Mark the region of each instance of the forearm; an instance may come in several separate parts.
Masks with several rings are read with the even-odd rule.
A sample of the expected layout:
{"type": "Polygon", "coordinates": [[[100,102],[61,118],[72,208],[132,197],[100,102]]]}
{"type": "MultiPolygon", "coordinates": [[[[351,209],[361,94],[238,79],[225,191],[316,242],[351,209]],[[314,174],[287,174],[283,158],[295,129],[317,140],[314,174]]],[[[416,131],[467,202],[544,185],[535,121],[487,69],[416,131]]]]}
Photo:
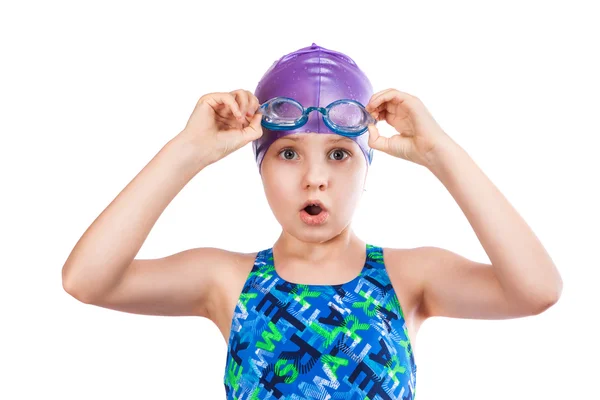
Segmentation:
{"type": "Polygon", "coordinates": [[[500,283],[509,298],[535,306],[555,302],[562,292],[562,279],[550,256],[532,230],[493,183],[488,178],[461,146],[450,140],[431,154],[428,167],[447,189],[456,201],[470,223],[488,256],[500,283]]]}
{"type": "Polygon", "coordinates": [[[74,296],[82,295],[87,298],[104,293],[115,285],[133,260],[159,217],[171,201],[192,178],[205,166],[192,145],[188,145],[177,136],[166,144],[104,210],[88,228],[77,243],[66,261],[62,271],[63,287],[74,296]]]}

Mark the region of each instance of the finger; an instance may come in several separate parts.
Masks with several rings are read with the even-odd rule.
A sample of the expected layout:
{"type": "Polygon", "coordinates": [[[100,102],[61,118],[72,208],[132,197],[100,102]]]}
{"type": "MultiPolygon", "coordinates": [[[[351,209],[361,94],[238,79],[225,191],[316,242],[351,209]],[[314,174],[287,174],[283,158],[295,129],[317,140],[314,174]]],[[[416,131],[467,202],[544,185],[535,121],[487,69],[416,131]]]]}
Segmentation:
{"type": "Polygon", "coordinates": [[[215,106],[224,105],[230,109],[232,113],[238,120],[242,118],[242,115],[239,106],[234,97],[231,93],[215,93],[209,100],[209,105],[212,101],[214,107],[215,106]]]}
{"type": "Polygon", "coordinates": [[[389,88],[384,90],[383,90],[376,93],[372,95],[369,101],[369,102],[365,108],[370,111],[376,108],[377,106],[374,105],[374,100],[378,98],[383,94],[388,92],[394,90],[393,88],[389,88]]]}
{"type": "Polygon", "coordinates": [[[382,93],[372,100],[372,103],[370,103],[373,108],[377,108],[385,102],[389,102],[393,100],[398,103],[402,103],[413,104],[415,97],[407,93],[402,92],[395,89],[388,90],[390,91],[382,93]]]}
{"type": "MultiPolygon", "coordinates": [[[[251,93],[247,92],[249,96],[248,99],[248,105],[247,110],[243,117],[243,126],[245,126],[250,123],[251,123],[253,117],[256,113],[256,112],[259,107],[259,102],[257,98],[251,93]]],[[[261,117],[262,119],[262,115],[261,113],[261,117]]]]}
{"type": "Polygon", "coordinates": [[[242,112],[245,117],[252,115],[250,112],[251,103],[253,94],[247,90],[243,90],[241,93],[241,97],[243,98],[244,102],[244,107],[242,108],[242,112]]]}
{"type": "Polygon", "coordinates": [[[242,129],[242,133],[248,142],[249,141],[255,140],[261,137],[263,133],[261,122],[262,118],[262,115],[256,112],[250,120],[250,124],[246,127],[242,129]]]}
{"type": "Polygon", "coordinates": [[[241,89],[236,90],[231,92],[232,94],[239,106],[240,112],[242,116],[242,117],[246,115],[248,103],[248,96],[246,91],[242,89],[241,89]]]}
{"type": "Polygon", "coordinates": [[[258,98],[253,94],[251,96],[251,100],[250,104],[251,104],[250,108],[252,112],[251,116],[252,115],[255,113],[256,113],[260,106],[260,102],[258,98]]]}
{"type": "Polygon", "coordinates": [[[393,90],[393,88],[389,88],[385,89],[373,94],[369,102],[370,102],[375,98],[382,94],[391,90],[393,90]]]}
{"type": "Polygon", "coordinates": [[[382,151],[387,153],[388,143],[389,139],[386,137],[380,135],[377,127],[373,124],[369,124],[368,129],[369,133],[368,144],[371,148],[382,151]]]}
{"type": "Polygon", "coordinates": [[[256,111],[258,107],[258,100],[255,95],[251,92],[250,91],[246,91],[248,98],[248,104],[247,108],[246,115],[251,116],[249,117],[253,116],[256,111]]]}
{"type": "Polygon", "coordinates": [[[387,105],[385,103],[391,100],[395,97],[395,90],[393,89],[389,89],[379,94],[371,100],[370,104],[371,108],[376,109],[381,109],[386,107],[387,105]]]}
{"type": "Polygon", "coordinates": [[[377,121],[379,121],[386,120],[387,114],[387,110],[385,109],[385,105],[380,105],[380,106],[371,112],[370,113],[371,116],[377,121]]]}
{"type": "Polygon", "coordinates": [[[377,121],[387,120],[387,114],[388,116],[387,110],[383,109],[382,111],[380,108],[370,113],[373,118],[377,121]]]}

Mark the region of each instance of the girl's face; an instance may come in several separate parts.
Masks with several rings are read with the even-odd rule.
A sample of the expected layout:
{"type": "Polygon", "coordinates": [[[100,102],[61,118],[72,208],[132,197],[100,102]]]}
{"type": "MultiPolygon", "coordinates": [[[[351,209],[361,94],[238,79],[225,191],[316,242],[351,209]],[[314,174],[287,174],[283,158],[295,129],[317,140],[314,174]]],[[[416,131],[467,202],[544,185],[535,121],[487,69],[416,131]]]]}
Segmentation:
{"type": "Polygon", "coordinates": [[[348,226],[358,203],[362,195],[367,171],[367,162],[358,145],[351,139],[335,134],[300,133],[288,135],[277,140],[271,144],[262,161],[261,174],[267,200],[276,218],[286,232],[302,241],[311,242],[320,242],[328,240],[337,235],[348,226]],[[300,217],[306,200],[319,200],[327,210],[329,215],[324,223],[315,225],[308,224],[300,217]]]}

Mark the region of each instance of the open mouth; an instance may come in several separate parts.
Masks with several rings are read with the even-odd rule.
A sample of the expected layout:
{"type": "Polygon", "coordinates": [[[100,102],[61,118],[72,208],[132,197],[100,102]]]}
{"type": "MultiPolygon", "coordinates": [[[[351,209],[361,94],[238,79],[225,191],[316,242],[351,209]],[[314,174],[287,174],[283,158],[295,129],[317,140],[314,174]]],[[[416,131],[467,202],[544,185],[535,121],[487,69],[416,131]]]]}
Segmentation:
{"type": "Polygon", "coordinates": [[[304,209],[309,215],[314,216],[319,214],[320,212],[321,214],[322,209],[320,206],[316,205],[310,205],[304,208],[304,209]]]}
{"type": "Polygon", "coordinates": [[[305,224],[313,226],[319,226],[325,224],[325,223],[329,217],[329,211],[320,201],[315,199],[311,199],[306,202],[306,206],[300,210],[300,218],[305,224]]]}

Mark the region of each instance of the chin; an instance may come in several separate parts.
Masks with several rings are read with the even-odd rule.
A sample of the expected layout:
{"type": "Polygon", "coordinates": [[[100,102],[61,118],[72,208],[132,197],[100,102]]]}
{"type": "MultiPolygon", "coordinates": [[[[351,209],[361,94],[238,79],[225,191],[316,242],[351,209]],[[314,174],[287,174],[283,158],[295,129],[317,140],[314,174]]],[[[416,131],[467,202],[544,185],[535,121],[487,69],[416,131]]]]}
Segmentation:
{"type": "Polygon", "coordinates": [[[290,235],[306,243],[323,243],[331,240],[340,234],[345,229],[348,224],[343,224],[338,221],[335,221],[330,217],[326,223],[320,226],[312,226],[306,225],[298,216],[296,219],[291,221],[286,221],[286,224],[282,224],[282,228],[290,235]]]}

